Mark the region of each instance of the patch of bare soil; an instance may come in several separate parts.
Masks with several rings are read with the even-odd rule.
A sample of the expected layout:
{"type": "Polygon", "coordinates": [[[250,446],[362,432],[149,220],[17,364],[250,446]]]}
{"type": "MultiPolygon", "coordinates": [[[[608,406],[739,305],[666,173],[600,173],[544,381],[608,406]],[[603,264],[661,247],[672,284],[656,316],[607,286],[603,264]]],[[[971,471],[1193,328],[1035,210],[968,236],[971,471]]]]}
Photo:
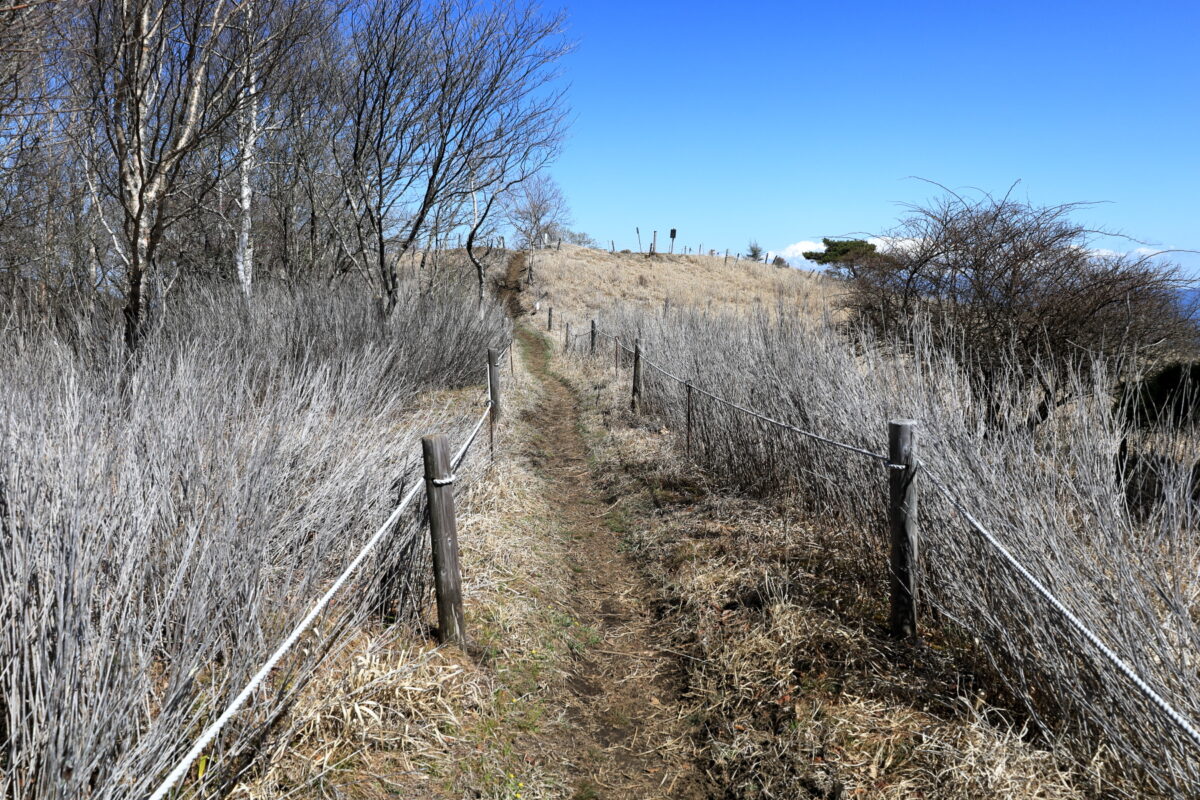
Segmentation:
{"type": "Polygon", "coordinates": [[[572,596],[563,600],[577,620],[595,633],[574,654],[561,700],[568,724],[545,758],[562,760],[565,774],[573,775],[574,798],[708,798],[716,793],[692,760],[694,731],[683,710],[684,672],[665,632],[660,631],[657,600],[630,555],[620,548],[619,524],[606,512],[603,496],[592,478],[587,445],[581,432],[579,401],[572,389],[550,370],[546,341],[525,328],[516,332],[525,349],[526,363],[543,388],[542,397],[528,421],[535,432],[526,455],[548,478],[550,515],[570,539],[569,564],[572,574],[572,596]]]}
{"type": "Polygon", "coordinates": [[[521,280],[526,267],[526,255],[522,250],[511,254],[507,265],[504,278],[497,281],[501,298],[510,315],[514,317],[520,316],[523,312],[520,300],[521,280]]]}

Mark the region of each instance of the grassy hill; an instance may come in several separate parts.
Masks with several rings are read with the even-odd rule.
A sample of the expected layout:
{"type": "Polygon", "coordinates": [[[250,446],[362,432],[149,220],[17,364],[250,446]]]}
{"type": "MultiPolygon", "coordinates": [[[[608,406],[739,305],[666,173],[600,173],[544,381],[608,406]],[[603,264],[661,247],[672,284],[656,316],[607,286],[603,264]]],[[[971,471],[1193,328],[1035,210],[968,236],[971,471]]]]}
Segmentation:
{"type": "Polygon", "coordinates": [[[543,310],[549,306],[573,313],[577,319],[588,318],[592,312],[610,309],[616,304],[628,307],[661,307],[664,303],[674,306],[741,309],[781,302],[817,313],[829,308],[840,287],[834,280],[817,273],[716,256],[657,254],[653,256],[625,251],[615,253],[563,244],[562,250],[535,251],[525,257],[533,265],[534,285],[522,292],[522,303],[528,310],[539,301],[543,310]]]}

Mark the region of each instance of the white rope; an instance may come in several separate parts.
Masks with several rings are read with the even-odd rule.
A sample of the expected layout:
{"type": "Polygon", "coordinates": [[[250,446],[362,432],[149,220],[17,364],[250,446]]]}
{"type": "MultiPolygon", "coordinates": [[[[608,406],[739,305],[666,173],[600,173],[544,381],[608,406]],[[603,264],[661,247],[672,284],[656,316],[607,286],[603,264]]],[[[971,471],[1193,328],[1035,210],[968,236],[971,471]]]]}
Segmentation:
{"type": "Polygon", "coordinates": [[[1023,578],[1095,648],[1112,664],[1155,706],[1190,739],[1200,749],[1200,731],[1160,695],[1093,632],[1043,584],[998,540],[957,501],[942,481],[922,462],[920,466],[933,484],[946,499],[1019,575],[1023,578]]]}
{"type": "MultiPolygon", "coordinates": [[[[150,796],[149,800],[162,800],[183,777],[194,762],[213,741],[224,726],[241,708],[251,695],[266,679],[277,664],[324,609],[361,563],[386,535],[423,486],[419,481],[402,499],[386,520],[308,613],[295,627],[216,720],[206,728],[188,751],[150,796]]],[[[490,398],[486,410],[452,460],[452,470],[457,470],[491,411],[490,398]]],[[[456,477],[452,475],[450,479],[436,479],[432,482],[437,486],[453,482],[456,477]]]]}
{"type": "Polygon", "coordinates": [[[476,438],[483,425],[488,419],[491,413],[492,407],[492,402],[489,398],[486,405],[486,408],[470,434],[453,458],[451,462],[451,470],[456,470],[460,466],[470,447],[476,438]]]}
{"type": "Polygon", "coordinates": [[[308,613],[297,625],[217,719],[206,728],[188,751],[151,795],[149,800],[161,800],[184,776],[190,767],[210,744],[228,721],[238,712],[249,697],[266,679],[277,664],[323,610],[359,565],[387,533],[420,490],[422,485],[419,481],[403,498],[387,519],[308,613]]]}

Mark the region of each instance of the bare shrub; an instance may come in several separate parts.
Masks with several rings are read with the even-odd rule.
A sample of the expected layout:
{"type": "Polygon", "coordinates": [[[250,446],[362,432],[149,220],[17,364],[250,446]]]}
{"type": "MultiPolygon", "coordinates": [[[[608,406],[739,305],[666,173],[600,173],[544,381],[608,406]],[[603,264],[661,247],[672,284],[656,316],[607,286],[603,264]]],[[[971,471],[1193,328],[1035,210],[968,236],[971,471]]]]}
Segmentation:
{"type": "MultiPolygon", "coordinates": [[[[253,314],[230,315],[240,302],[236,287],[175,289],[131,366],[110,304],[29,320],[0,343],[0,754],[0,795],[13,798],[145,797],[205,724],[213,720],[419,476],[419,435],[443,431],[459,440],[479,411],[476,392],[438,400],[421,392],[480,383],[485,349],[505,339],[506,323],[497,308],[478,309],[473,290],[445,287],[432,294],[406,285],[395,313],[385,321],[358,289],[334,286],[277,286],[260,284],[253,314]]],[[[407,515],[280,667],[190,773],[183,795],[220,796],[250,765],[277,720],[353,623],[383,611],[389,620],[411,621],[424,603],[424,553],[417,514],[407,515]]]]}
{"type": "MultiPolygon", "coordinates": [[[[1006,197],[948,195],[923,205],[913,205],[897,227],[886,235],[881,252],[864,242],[846,243],[829,259],[850,281],[844,302],[854,319],[887,336],[901,335],[917,316],[931,318],[934,332],[965,353],[964,366],[969,366],[986,394],[999,382],[1011,381],[1014,368],[1030,367],[1029,378],[1040,377],[1047,364],[1078,372],[1091,366],[1091,354],[1133,354],[1139,359],[1173,353],[1197,344],[1197,327],[1183,289],[1191,285],[1177,266],[1152,253],[1126,254],[1095,248],[1097,233],[1071,218],[1083,203],[1040,206],[1006,197]]],[[[1042,382],[1042,402],[1027,422],[1039,424],[1053,406],[1073,399],[1042,382]]]]}

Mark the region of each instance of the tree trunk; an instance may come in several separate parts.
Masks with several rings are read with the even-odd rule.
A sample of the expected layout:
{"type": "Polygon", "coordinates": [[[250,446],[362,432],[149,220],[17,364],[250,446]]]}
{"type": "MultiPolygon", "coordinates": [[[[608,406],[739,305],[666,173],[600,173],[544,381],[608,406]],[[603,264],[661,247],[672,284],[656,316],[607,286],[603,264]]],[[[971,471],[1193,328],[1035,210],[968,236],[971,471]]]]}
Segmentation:
{"type": "MultiPolygon", "coordinates": [[[[239,147],[240,151],[239,166],[240,179],[239,204],[240,222],[235,253],[235,260],[238,278],[247,303],[251,297],[254,275],[254,246],[252,238],[253,173],[256,167],[256,152],[259,135],[259,99],[256,85],[257,77],[253,64],[253,55],[247,55],[244,76],[243,103],[238,116],[239,147]]],[[[247,5],[247,16],[252,13],[253,3],[247,5]]]]}

